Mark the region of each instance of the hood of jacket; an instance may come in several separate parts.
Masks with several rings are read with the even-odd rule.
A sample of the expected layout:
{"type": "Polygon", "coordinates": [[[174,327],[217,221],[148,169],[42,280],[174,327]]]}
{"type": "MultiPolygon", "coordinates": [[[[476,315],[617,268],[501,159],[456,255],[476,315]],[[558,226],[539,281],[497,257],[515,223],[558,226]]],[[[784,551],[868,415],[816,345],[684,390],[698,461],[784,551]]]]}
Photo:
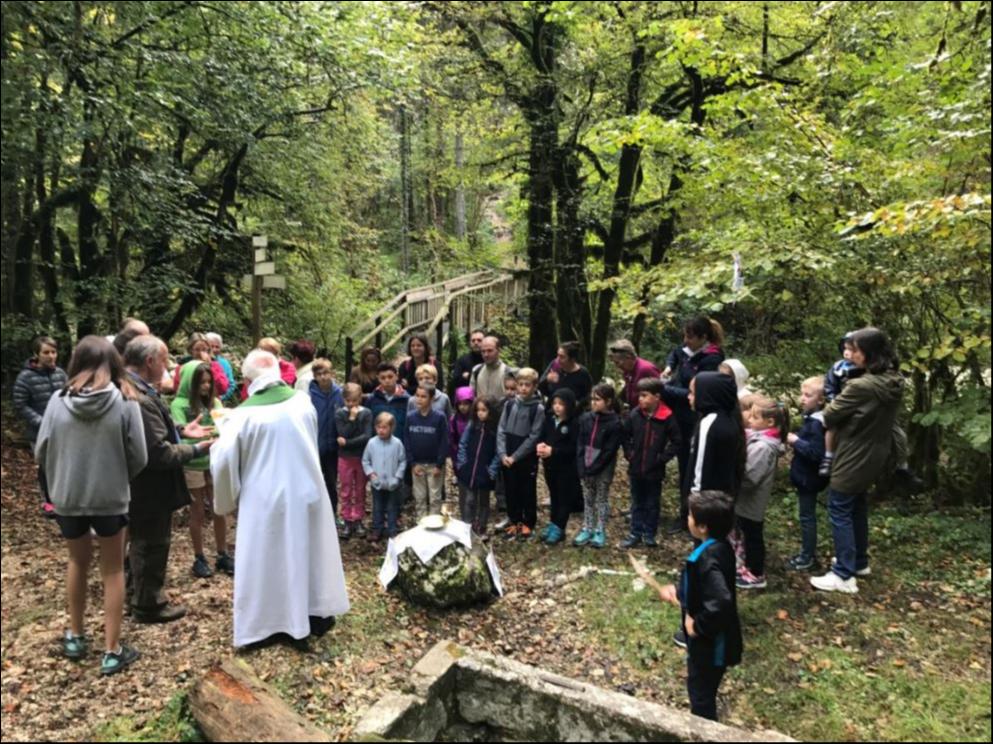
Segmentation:
{"type": "Polygon", "coordinates": [[[747,441],[749,446],[756,444],[772,449],[779,457],[785,453],[785,446],[779,437],[779,433],[777,429],[757,430],[752,430],[747,430],[747,441]]]}
{"type": "Polygon", "coordinates": [[[95,420],[100,418],[108,412],[122,396],[117,387],[109,384],[106,388],[94,391],[87,389],[75,394],[60,395],[59,399],[75,417],[85,420],[95,420]]]}
{"type": "MultiPolygon", "coordinates": [[[[190,408],[190,401],[193,396],[192,389],[193,379],[197,369],[201,366],[207,366],[211,371],[213,381],[212,367],[210,363],[198,360],[194,360],[185,363],[180,370],[180,382],[175,399],[185,408],[190,408]]],[[[212,384],[211,393],[211,398],[213,403],[214,389],[212,384]]]]}
{"type": "Polygon", "coordinates": [[[701,414],[717,411],[722,411],[730,414],[735,410],[738,401],[737,386],[734,379],[718,372],[701,372],[694,377],[695,391],[695,410],[701,414]]]}
{"type": "Polygon", "coordinates": [[[549,411],[551,411],[551,404],[556,398],[560,400],[565,404],[566,410],[566,415],[564,420],[570,420],[576,415],[577,401],[574,391],[568,388],[560,388],[553,393],[549,400],[549,411]]]}
{"type": "Polygon", "coordinates": [[[455,392],[455,400],[454,402],[456,406],[460,403],[469,401],[470,403],[474,398],[472,387],[459,387],[455,392]]]}
{"type": "Polygon", "coordinates": [[[906,380],[898,373],[891,370],[880,374],[863,374],[858,378],[861,385],[870,389],[882,404],[892,404],[902,400],[906,380]]]}
{"type": "Polygon", "coordinates": [[[723,363],[731,368],[738,390],[745,388],[750,377],[750,373],[742,362],[737,359],[725,359],[723,363]]]}
{"type": "Polygon", "coordinates": [[[325,392],[316,380],[311,380],[309,387],[309,391],[311,395],[317,395],[323,398],[330,400],[342,392],[342,387],[333,382],[329,391],[325,392]]]}

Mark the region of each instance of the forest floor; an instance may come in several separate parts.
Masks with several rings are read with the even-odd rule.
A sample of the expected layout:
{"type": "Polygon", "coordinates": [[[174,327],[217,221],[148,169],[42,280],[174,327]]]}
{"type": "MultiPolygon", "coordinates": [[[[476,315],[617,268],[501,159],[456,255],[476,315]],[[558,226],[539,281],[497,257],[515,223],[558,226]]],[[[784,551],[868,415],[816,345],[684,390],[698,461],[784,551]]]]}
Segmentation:
{"type": "MultiPolygon", "coordinates": [[[[790,574],[779,568],[796,547],[795,503],[784,490],[768,513],[769,589],[738,595],[746,648],[743,664],[726,675],[720,696],[722,719],[736,725],[777,729],[802,740],[990,740],[991,658],[990,511],[900,513],[886,504],[874,509],[871,519],[872,577],[861,581],[857,597],[814,593],[805,574],[790,574]]],[[[380,588],[376,579],[384,549],[352,540],[342,545],[352,611],[306,653],[281,645],[239,654],[296,709],[341,740],[347,739],[363,712],[387,690],[401,686],[411,666],[439,640],[448,639],[647,700],[686,709],[684,656],[671,642],[678,612],[635,583],[625,554],[614,546],[601,552],[528,544],[493,543],[508,594],[486,608],[446,612],[419,610],[380,588]],[[587,564],[621,573],[593,574],[553,588],[553,578],[574,573],[587,564]]],[[[199,733],[186,708],[186,693],[207,668],[231,654],[231,580],[223,575],[200,581],[190,575],[192,556],[188,531],[177,514],[168,586],[172,597],[191,608],[184,620],[156,627],[124,621],[124,639],[143,653],[129,671],[106,679],[98,676],[98,652],[75,664],[59,655],[59,638],[68,621],[64,595],[65,552],[55,524],[41,518],[31,454],[6,443],[2,451],[2,728],[3,740],[197,740],[199,733]]],[[[691,545],[685,538],[667,538],[660,549],[636,551],[662,579],[672,579],[691,545]]],[[[96,640],[102,637],[99,573],[91,571],[87,631],[96,640]]],[[[626,532],[616,509],[627,502],[625,479],[617,476],[610,546],[626,532]]],[[[830,537],[821,511],[821,555],[830,556],[830,537]]]]}

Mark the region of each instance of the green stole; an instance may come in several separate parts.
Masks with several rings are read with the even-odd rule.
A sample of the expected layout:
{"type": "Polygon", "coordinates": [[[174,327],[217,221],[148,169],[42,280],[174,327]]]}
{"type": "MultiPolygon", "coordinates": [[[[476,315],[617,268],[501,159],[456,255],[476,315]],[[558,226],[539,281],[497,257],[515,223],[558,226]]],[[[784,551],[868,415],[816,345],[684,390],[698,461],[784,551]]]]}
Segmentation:
{"type": "Polygon", "coordinates": [[[242,403],[240,407],[247,407],[278,404],[290,399],[296,394],[296,391],[288,386],[285,382],[280,382],[254,394],[242,403]]]}

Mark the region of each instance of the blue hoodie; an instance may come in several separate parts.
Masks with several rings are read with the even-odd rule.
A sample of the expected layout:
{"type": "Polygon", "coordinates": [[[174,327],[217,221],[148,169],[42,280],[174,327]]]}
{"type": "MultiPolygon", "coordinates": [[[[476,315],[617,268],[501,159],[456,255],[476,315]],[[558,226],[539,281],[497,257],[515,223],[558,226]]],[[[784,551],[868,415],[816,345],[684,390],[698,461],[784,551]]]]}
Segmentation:
{"type": "Polygon", "coordinates": [[[318,424],[318,449],[321,454],[337,452],[338,448],[335,421],[335,411],[344,405],[341,387],[333,383],[330,392],[326,393],[322,390],[316,380],[310,382],[309,393],[312,404],[317,412],[318,424]]]}

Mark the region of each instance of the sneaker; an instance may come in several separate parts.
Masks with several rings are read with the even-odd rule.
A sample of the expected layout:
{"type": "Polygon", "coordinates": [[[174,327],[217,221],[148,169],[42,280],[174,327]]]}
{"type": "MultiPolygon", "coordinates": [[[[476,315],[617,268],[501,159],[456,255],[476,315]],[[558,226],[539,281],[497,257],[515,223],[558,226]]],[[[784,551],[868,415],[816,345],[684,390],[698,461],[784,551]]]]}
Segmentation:
{"type": "Polygon", "coordinates": [[[736,587],[743,590],[756,589],[763,589],[767,587],[767,582],[765,576],[756,576],[750,572],[746,567],[737,575],[736,582],[736,587]]]}
{"type": "Polygon", "coordinates": [[[335,516],[335,526],[340,533],[346,526],[346,524],[342,518],[335,516]]]}
{"type": "Polygon", "coordinates": [[[605,547],[606,539],[605,531],[601,530],[597,530],[593,535],[590,541],[590,546],[597,549],[601,549],[605,547]]]}
{"type": "Polygon", "coordinates": [[[510,524],[505,528],[503,536],[505,540],[511,540],[516,539],[517,533],[517,525],[510,524]]]}
{"type": "Polygon", "coordinates": [[[528,526],[524,524],[517,525],[517,539],[520,541],[526,541],[530,540],[533,536],[533,531],[528,526]]]}
{"type": "Polygon", "coordinates": [[[373,529],[369,534],[368,539],[370,543],[378,543],[382,540],[383,534],[382,530],[373,529]]]}
{"type": "Polygon", "coordinates": [[[89,641],[88,637],[84,635],[76,636],[67,631],[62,640],[62,644],[63,654],[70,659],[79,659],[87,654],[89,641]]]}
{"type": "Polygon", "coordinates": [[[642,536],[642,543],[644,547],[649,548],[654,548],[658,547],[657,539],[653,536],[642,536]]]}
{"type": "MultiPolygon", "coordinates": [[[[871,575],[871,567],[868,566],[862,569],[857,569],[854,576],[861,577],[867,577],[871,575]]],[[[831,563],[832,567],[837,566],[837,558],[832,556],[831,563]]]]}
{"type": "Polygon", "coordinates": [[[847,579],[843,579],[833,571],[829,571],[826,575],[813,577],[809,580],[814,588],[823,591],[836,591],[849,594],[858,594],[858,586],[855,577],[847,579]]]}
{"type": "Polygon", "coordinates": [[[632,534],[619,543],[619,548],[624,549],[630,549],[638,546],[641,541],[640,536],[632,534]]]}
{"type": "Polygon", "coordinates": [[[56,516],[55,509],[53,504],[49,502],[44,502],[41,507],[42,514],[45,518],[54,519],[56,516]]]}
{"type": "Polygon", "coordinates": [[[825,477],[830,476],[831,469],[834,456],[833,454],[829,455],[825,455],[821,461],[818,470],[818,475],[825,477]]]}
{"type": "Polygon", "coordinates": [[[213,572],[208,563],[203,555],[196,555],[192,568],[192,572],[195,577],[204,579],[212,576],[213,572]]]}
{"type": "Polygon", "coordinates": [[[564,531],[554,524],[550,524],[546,530],[546,535],[544,539],[544,544],[551,546],[560,543],[565,539],[565,535],[564,531]]]}
{"type": "Polygon", "coordinates": [[[341,540],[348,540],[352,537],[353,531],[352,527],[350,523],[345,522],[339,530],[339,536],[341,540]]]}
{"type": "Polygon", "coordinates": [[[358,538],[363,538],[367,536],[367,531],[361,521],[354,522],[353,534],[358,538]]]}
{"type": "Polygon", "coordinates": [[[494,529],[497,531],[505,530],[511,524],[509,517],[505,517],[495,524],[494,529]]]}
{"type": "Polygon", "coordinates": [[[219,553],[215,562],[215,569],[230,576],[234,575],[235,566],[234,559],[226,552],[219,553]]]}
{"type": "Polygon", "coordinates": [[[585,546],[589,543],[593,536],[592,532],[584,528],[576,535],[573,541],[573,545],[577,547],[581,547],[585,546]]]}
{"type": "Polygon", "coordinates": [[[681,629],[674,633],[673,638],[673,642],[678,646],[685,649],[687,648],[687,638],[684,631],[681,629]]]}
{"type": "Polygon", "coordinates": [[[128,646],[121,644],[119,653],[105,652],[101,663],[100,672],[103,676],[114,674],[124,669],[138,659],[140,655],[137,651],[128,646]]]}
{"type": "Polygon", "coordinates": [[[816,565],[816,560],[813,558],[809,558],[801,554],[797,554],[789,559],[786,564],[788,569],[796,571],[805,571],[813,569],[816,565]]]}
{"type": "Polygon", "coordinates": [[[538,536],[541,541],[545,541],[546,540],[551,529],[555,525],[549,524],[539,532],[538,536]]]}

